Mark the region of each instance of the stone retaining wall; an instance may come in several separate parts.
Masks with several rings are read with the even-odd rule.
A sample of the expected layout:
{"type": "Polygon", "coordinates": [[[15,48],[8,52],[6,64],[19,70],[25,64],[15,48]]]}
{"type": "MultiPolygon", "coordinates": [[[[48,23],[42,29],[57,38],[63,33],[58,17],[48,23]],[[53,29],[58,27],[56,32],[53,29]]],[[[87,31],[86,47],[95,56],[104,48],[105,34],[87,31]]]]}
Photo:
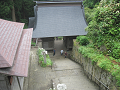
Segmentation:
{"type": "Polygon", "coordinates": [[[116,85],[116,81],[112,75],[108,72],[99,67],[94,63],[93,65],[92,62],[89,58],[82,57],[84,56],[78,52],[78,47],[74,45],[72,51],[72,55],[70,55],[70,58],[75,61],[81,65],[82,65],[84,72],[88,77],[90,79],[100,86],[100,90],[120,90],[120,87],[119,89],[116,85]]]}

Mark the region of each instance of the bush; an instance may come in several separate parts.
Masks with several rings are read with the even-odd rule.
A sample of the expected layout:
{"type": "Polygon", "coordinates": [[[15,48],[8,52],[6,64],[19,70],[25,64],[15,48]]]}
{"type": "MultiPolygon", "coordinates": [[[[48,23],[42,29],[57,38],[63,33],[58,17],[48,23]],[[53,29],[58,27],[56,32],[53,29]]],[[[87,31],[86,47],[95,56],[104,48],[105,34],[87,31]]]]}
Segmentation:
{"type": "MultiPolygon", "coordinates": [[[[119,54],[120,52],[119,45],[116,46],[115,42],[116,42],[120,43],[120,22],[119,24],[120,18],[119,19],[120,14],[119,10],[120,6],[118,0],[101,0],[101,1],[97,8],[95,8],[92,10],[88,8],[85,8],[86,11],[85,12],[86,18],[88,23],[89,22],[88,26],[85,30],[88,32],[87,35],[92,41],[95,46],[99,48],[104,45],[105,47],[106,45],[107,50],[103,54],[109,55],[117,59],[119,59],[120,58],[120,54],[119,54]]],[[[88,0],[84,0],[86,1],[88,0]]]]}
{"type": "MultiPolygon", "coordinates": [[[[92,49],[93,45],[88,44],[90,45],[84,46],[80,46],[78,50],[80,54],[81,53],[84,57],[91,59],[92,63],[92,64],[96,64],[95,63],[101,68],[108,71],[113,75],[111,76],[114,76],[117,81],[117,84],[116,85],[120,86],[120,66],[117,64],[115,64],[111,61],[115,60],[116,62],[120,62],[120,59],[116,59],[112,57],[108,56],[110,57],[108,58],[102,54],[98,52],[98,50],[93,48],[92,49]]],[[[113,48],[115,48],[119,45],[115,44],[114,46],[117,46],[115,47],[113,48]]]]}
{"type": "Polygon", "coordinates": [[[85,11],[85,18],[88,24],[89,24],[90,20],[91,22],[93,18],[94,18],[96,9],[95,8],[93,9],[87,8],[86,6],[85,11]]]}
{"type": "Polygon", "coordinates": [[[89,45],[89,41],[87,37],[85,36],[78,36],[76,39],[77,43],[78,41],[80,45],[85,45],[85,47],[88,43],[89,45]]]}
{"type": "Polygon", "coordinates": [[[77,36],[76,39],[77,42],[80,42],[80,36],[77,36]]]}
{"type": "Polygon", "coordinates": [[[111,54],[113,55],[111,56],[117,59],[119,59],[120,57],[120,43],[116,43],[118,42],[114,43],[111,54]]]}
{"type": "Polygon", "coordinates": [[[42,52],[46,50],[42,49],[38,49],[37,53],[39,57],[39,61],[38,62],[40,63],[41,67],[52,66],[52,62],[48,54],[46,54],[46,63],[44,63],[44,57],[42,53],[42,52]]]}
{"type": "Polygon", "coordinates": [[[51,66],[52,64],[52,62],[50,58],[46,58],[47,66],[51,66]]]}
{"type": "Polygon", "coordinates": [[[49,58],[50,59],[49,55],[47,53],[46,58],[49,58]]]}
{"type": "Polygon", "coordinates": [[[26,19],[20,19],[20,22],[27,24],[28,24],[28,20],[26,19]]]}

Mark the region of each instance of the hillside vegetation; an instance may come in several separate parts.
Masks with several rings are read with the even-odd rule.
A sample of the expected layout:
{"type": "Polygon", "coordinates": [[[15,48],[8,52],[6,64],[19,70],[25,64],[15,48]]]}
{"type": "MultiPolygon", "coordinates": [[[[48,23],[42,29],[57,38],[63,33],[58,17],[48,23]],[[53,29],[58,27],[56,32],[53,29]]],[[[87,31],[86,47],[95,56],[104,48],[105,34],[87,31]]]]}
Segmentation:
{"type": "Polygon", "coordinates": [[[85,36],[78,36],[77,39],[77,43],[78,41],[81,46],[80,45],[79,52],[81,53],[86,57],[91,58],[91,59],[94,65],[94,62],[96,62],[98,66],[110,72],[111,72],[112,75],[115,76],[115,77],[117,81],[117,85],[120,86],[120,1],[118,0],[102,0],[99,2],[95,3],[93,7],[91,9],[90,5],[86,6],[87,1],[91,1],[89,0],[85,0],[84,3],[86,7],[85,8],[85,17],[88,24],[87,28],[85,29],[88,33],[85,40],[85,36]],[[82,44],[82,43],[86,43],[87,44],[82,44]],[[86,40],[87,39],[89,40],[86,40]]]}

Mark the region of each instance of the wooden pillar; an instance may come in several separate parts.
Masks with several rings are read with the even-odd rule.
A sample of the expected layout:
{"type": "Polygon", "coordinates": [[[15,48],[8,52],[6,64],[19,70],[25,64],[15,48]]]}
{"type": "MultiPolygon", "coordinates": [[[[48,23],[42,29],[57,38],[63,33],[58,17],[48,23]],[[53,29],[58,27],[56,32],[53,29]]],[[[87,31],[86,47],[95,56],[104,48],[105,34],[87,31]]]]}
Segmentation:
{"type": "Polygon", "coordinates": [[[38,37],[36,40],[36,44],[35,47],[38,43],[38,37]]]}

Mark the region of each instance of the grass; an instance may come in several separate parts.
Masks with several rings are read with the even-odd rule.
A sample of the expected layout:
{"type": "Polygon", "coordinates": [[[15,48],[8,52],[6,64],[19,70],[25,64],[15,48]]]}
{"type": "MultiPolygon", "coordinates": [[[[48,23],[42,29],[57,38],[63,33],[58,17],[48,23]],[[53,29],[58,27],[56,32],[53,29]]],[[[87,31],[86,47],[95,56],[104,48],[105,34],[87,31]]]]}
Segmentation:
{"type": "Polygon", "coordinates": [[[36,43],[32,41],[31,40],[31,45],[34,46],[36,45],[36,43]]]}
{"type": "MultiPolygon", "coordinates": [[[[79,53],[80,53],[85,57],[90,58],[92,62],[92,64],[96,63],[96,65],[105,70],[111,73],[112,77],[113,75],[117,81],[117,85],[120,86],[120,69],[119,62],[114,63],[116,62],[113,63],[113,60],[116,61],[115,58],[108,56],[106,56],[101,53],[99,53],[99,51],[94,48],[92,48],[90,44],[86,46],[79,46],[79,50],[78,48],[79,53]]],[[[75,44],[77,44],[76,41],[74,41],[74,45],[78,46],[75,44]]]]}
{"type": "Polygon", "coordinates": [[[42,49],[38,49],[37,53],[39,57],[39,65],[40,63],[41,67],[52,66],[52,62],[48,54],[46,54],[46,63],[44,63],[44,55],[41,53],[46,50],[42,49]]]}

